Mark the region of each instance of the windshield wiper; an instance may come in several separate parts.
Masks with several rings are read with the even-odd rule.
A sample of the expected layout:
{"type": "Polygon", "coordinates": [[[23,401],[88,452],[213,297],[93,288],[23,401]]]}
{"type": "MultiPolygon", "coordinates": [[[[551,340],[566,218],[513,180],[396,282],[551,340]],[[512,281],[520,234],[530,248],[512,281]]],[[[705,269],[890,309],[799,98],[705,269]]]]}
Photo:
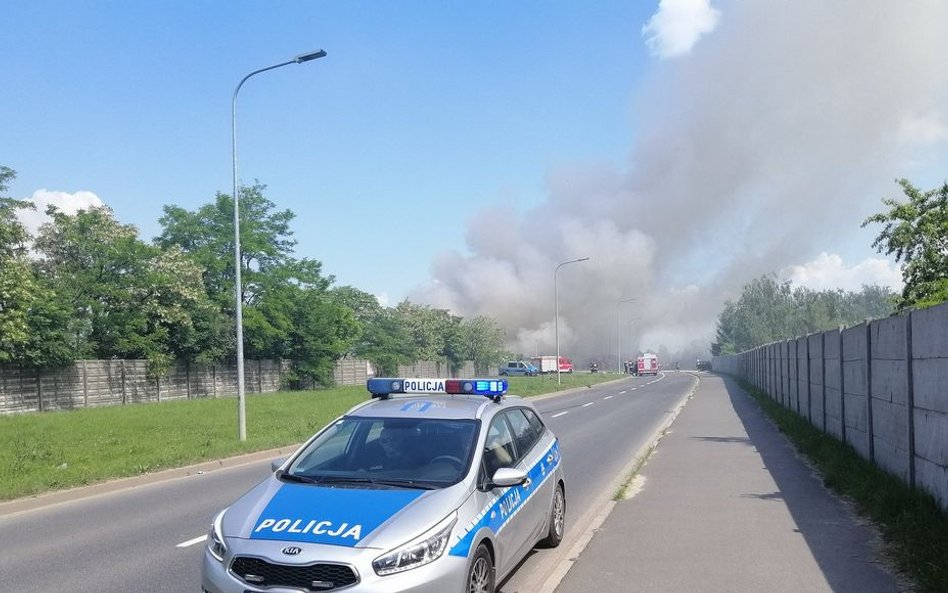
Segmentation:
{"type": "Polygon", "coordinates": [[[278,472],[276,477],[281,480],[300,483],[315,484],[319,483],[321,481],[314,478],[308,476],[302,475],[291,474],[286,472],[278,472]]]}
{"type": "Polygon", "coordinates": [[[372,480],[372,483],[400,487],[419,489],[430,490],[437,489],[437,486],[426,482],[420,482],[412,480],[372,480]]]}
{"type": "Polygon", "coordinates": [[[430,490],[438,488],[430,483],[421,482],[410,480],[388,479],[379,479],[363,477],[327,476],[314,480],[315,483],[326,484],[352,483],[361,484],[368,484],[430,490]]]}

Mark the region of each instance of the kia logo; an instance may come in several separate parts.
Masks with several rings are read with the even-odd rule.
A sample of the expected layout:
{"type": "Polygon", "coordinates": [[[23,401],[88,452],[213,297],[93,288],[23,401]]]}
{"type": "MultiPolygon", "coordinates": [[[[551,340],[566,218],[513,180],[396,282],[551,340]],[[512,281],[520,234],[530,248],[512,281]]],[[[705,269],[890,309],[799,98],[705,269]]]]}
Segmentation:
{"type": "Polygon", "coordinates": [[[282,553],[286,555],[294,556],[299,554],[303,551],[300,547],[294,546],[287,546],[282,549],[282,553]]]}

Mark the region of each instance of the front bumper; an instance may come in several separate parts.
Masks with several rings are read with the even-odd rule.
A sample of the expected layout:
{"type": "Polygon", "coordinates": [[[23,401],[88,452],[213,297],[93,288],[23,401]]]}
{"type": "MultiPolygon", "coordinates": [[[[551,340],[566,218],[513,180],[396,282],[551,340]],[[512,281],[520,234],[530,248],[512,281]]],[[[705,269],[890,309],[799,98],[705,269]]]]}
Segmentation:
{"type": "Polygon", "coordinates": [[[347,565],[355,571],[357,583],[343,587],[326,588],[325,584],[309,588],[316,593],[323,591],[343,591],[350,593],[461,593],[466,585],[467,559],[446,554],[427,565],[400,573],[384,576],[376,575],[371,562],[385,551],[376,549],[365,549],[313,544],[299,546],[304,552],[291,558],[281,553],[282,549],[289,542],[228,539],[228,553],[223,563],[215,559],[205,548],[202,575],[202,589],[208,593],[300,593],[303,589],[271,586],[260,588],[237,577],[228,568],[236,556],[248,556],[265,559],[271,563],[289,566],[309,565],[315,563],[326,563],[347,565]]]}

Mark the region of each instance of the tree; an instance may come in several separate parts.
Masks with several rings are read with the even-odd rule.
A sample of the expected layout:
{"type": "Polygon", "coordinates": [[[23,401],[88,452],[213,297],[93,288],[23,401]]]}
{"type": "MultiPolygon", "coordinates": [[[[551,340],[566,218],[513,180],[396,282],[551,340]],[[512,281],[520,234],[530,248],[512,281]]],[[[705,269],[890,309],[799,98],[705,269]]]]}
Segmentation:
{"type": "Polygon", "coordinates": [[[41,276],[64,308],[70,312],[70,320],[67,324],[75,356],[102,358],[147,358],[156,374],[163,372],[175,357],[199,359],[221,350],[220,319],[215,319],[216,309],[208,299],[201,282],[201,269],[178,249],[163,250],[142,242],[134,226],[119,224],[108,207],[94,207],[69,216],[51,206],[46,212],[52,220],[42,226],[33,247],[43,257],[38,266],[41,276]]]}
{"type": "MultiPolygon", "coordinates": [[[[30,366],[61,366],[71,361],[72,355],[65,337],[64,329],[68,321],[68,311],[58,305],[52,292],[39,281],[26,254],[26,247],[31,237],[17,217],[17,210],[33,208],[31,203],[0,195],[0,363],[18,363],[30,366]]],[[[0,165],[0,194],[7,191],[9,181],[16,177],[15,170],[0,165]]]]}
{"type": "Polygon", "coordinates": [[[23,209],[33,209],[31,202],[16,200],[3,194],[8,190],[8,183],[16,178],[16,172],[11,168],[4,166],[0,166],[0,259],[8,259],[25,254],[29,235],[26,229],[17,217],[17,211],[23,209]]]}
{"type": "Polygon", "coordinates": [[[712,355],[735,354],[767,343],[832,329],[842,325],[852,325],[868,318],[884,317],[891,313],[894,294],[887,288],[876,286],[865,286],[857,293],[840,290],[815,291],[802,287],[795,287],[788,281],[779,284],[773,276],[765,275],[746,284],[739,299],[735,301],[728,301],[718,319],[715,342],[711,346],[712,355]]]}
{"type": "MultiPolygon", "coordinates": [[[[322,275],[321,262],[292,256],[296,243],[289,225],[295,216],[290,210],[280,210],[264,196],[265,185],[240,188],[241,295],[245,352],[247,358],[286,358],[293,361],[293,381],[309,379],[321,384],[331,384],[333,363],[350,351],[360,332],[352,310],[336,302],[330,290],[334,278],[322,275]]],[[[166,206],[160,222],[164,230],[155,242],[160,247],[178,246],[202,265],[204,286],[221,311],[235,315],[235,290],[233,228],[233,199],[218,192],[214,202],[191,212],[176,206],[166,206]]]]}
{"type": "Polygon", "coordinates": [[[460,332],[461,318],[450,314],[447,310],[412,303],[406,300],[396,306],[395,312],[401,318],[414,345],[415,359],[432,361],[444,359],[455,369],[459,367],[463,359],[460,332]]]}
{"type": "Polygon", "coordinates": [[[494,319],[484,316],[476,316],[461,322],[459,334],[460,338],[460,349],[459,353],[462,360],[470,360],[474,362],[476,372],[483,372],[505,358],[506,354],[504,345],[505,339],[505,334],[494,319]]]}
{"type": "Polygon", "coordinates": [[[415,344],[403,318],[393,308],[382,308],[375,317],[365,322],[361,338],[356,344],[352,354],[370,361],[376,368],[377,373],[381,375],[397,375],[398,365],[408,364],[417,360],[415,344]]]}
{"type": "Polygon", "coordinates": [[[897,305],[899,310],[930,306],[948,300],[948,181],[939,188],[925,192],[915,187],[906,179],[896,180],[908,200],[904,203],[890,198],[882,199],[888,210],[869,217],[861,224],[862,228],[871,223],[885,224],[883,229],[873,243],[873,247],[887,255],[895,254],[896,261],[902,264],[904,287],[897,305]]]}

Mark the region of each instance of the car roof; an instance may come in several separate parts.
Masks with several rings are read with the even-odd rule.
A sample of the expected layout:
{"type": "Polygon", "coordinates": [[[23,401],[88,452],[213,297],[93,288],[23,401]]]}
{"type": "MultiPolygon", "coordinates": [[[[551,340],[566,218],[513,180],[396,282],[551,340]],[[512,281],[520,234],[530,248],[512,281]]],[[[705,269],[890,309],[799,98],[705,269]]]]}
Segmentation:
{"type": "Polygon", "coordinates": [[[524,400],[517,396],[505,396],[499,403],[480,395],[447,395],[436,394],[428,395],[394,396],[388,399],[374,399],[350,410],[348,416],[365,417],[379,417],[390,418],[394,417],[415,418],[463,419],[478,419],[492,417],[497,411],[507,409],[515,405],[524,405],[524,400]]]}

